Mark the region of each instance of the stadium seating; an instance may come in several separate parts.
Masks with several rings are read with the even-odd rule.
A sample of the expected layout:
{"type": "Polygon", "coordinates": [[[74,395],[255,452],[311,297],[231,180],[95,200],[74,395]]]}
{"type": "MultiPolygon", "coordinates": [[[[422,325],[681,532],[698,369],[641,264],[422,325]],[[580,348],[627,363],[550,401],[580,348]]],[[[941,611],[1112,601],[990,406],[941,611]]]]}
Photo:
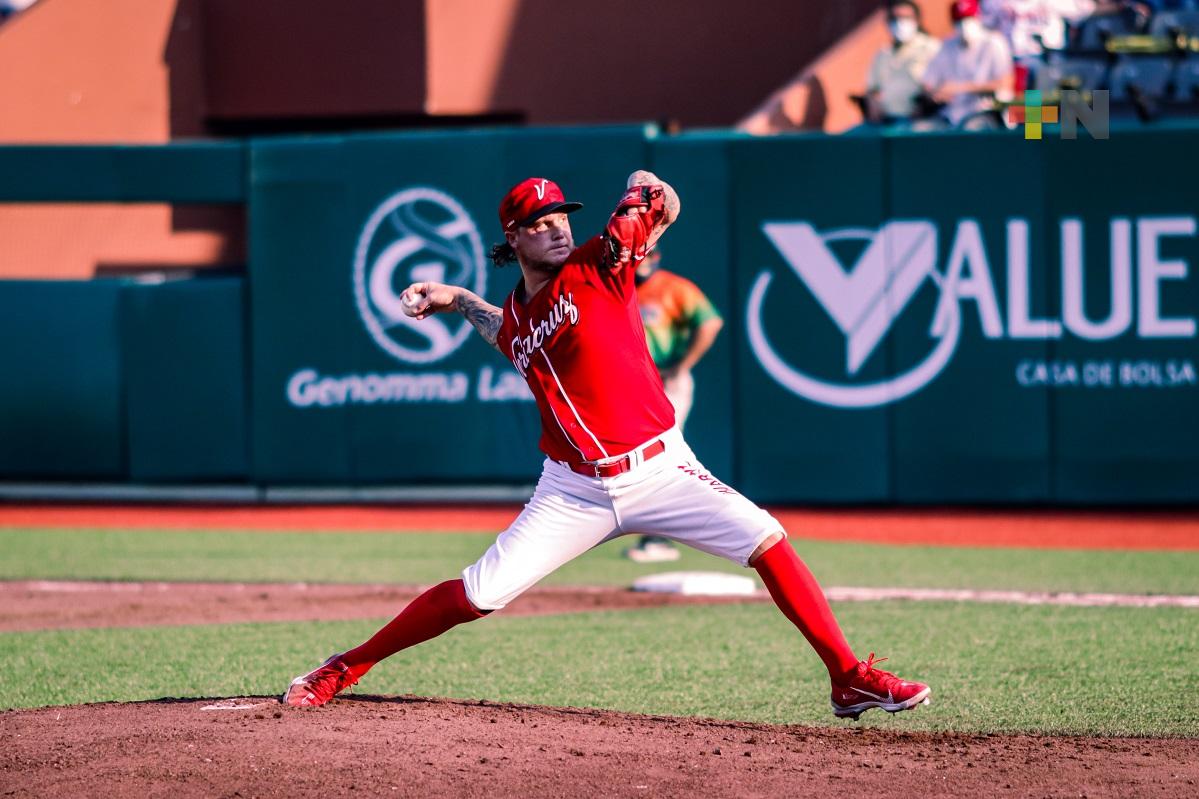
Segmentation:
{"type": "Polygon", "coordinates": [[[1076,88],[1081,90],[1110,89],[1112,103],[1143,107],[1146,102],[1165,101],[1172,104],[1176,110],[1199,99],[1199,36],[1199,10],[1158,11],[1149,19],[1124,13],[1094,16],[1079,23],[1067,51],[1046,53],[1046,67],[1039,72],[1040,87],[1051,91],[1055,88],[1076,88]]]}
{"type": "Polygon", "coordinates": [[[1199,10],[1195,11],[1169,11],[1157,13],[1151,20],[1149,30],[1150,34],[1156,36],[1176,36],[1181,33],[1191,36],[1199,36],[1199,10]]]}
{"type": "Polygon", "coordinates": [[[1107,87],[1109,67],[1108,58],[1083,55],[1069,55],[1062,53],[1051,53],[1047,56],[1045,68],[1038,72],[1038,87],[1048,91],[1058,87],[1071,89],[1086,90],[1102,89],[1107,87]]]}
{"type": "MultiPolygon", "coordinates": [[[[1057,102],[1060,91],[1109,92],[1110,109],[1113,119],[1151,121],[1164,117],[1199,116],[1199,0],[1158,0],[1146,3],[1120,3],[1119,9],[1067,22],[1067,36],[1052,50],[1042,40],[1039,54],[1025,54],[1016,60],[1015,86],[1040,90],[1049,101],[1057,102]]],[[[878,15],[835,49],[841,59],[821,61],[821,82],[812,83],[811,72],[801,92],[797,87],[790,95],[797,107],[806,108],[816,95],[813,85],[828,93],[829,80],[845,81],[844,75],[862,69],[861,53],[885,45],[882,15],[878,15]],[[857,49],[855,57],[848,57],[850,41],[857,49]]],[[[743,122],[742,130],[759,134],[806,127],[798,113],[786,112],[792,128],[774,118],[784,118],[779,94],[743,122]]],[[[1018,88],[1015,98],[999,93],[998,106],[1022,102],[1018,88]]],[[[847,113],[855,123],[865,119],[859,106],[847,113]]],[[[844,130],[848,128],[825,124],[823,116],[820,124],[827,130],[844,130]]],[[[928,103],[919,106],[918,118],[929,114],[928,103]]],[[[848,91],[844,96],[850,100],[860,95],[848,91]]],[[[945,30],[933,30],[934,35],[944,37],[945,30]]]]}
{"type": "Polygon", "coordinates": [[[1143,32],[1143,20],[1139,17],[1133,17],[1123,14],[1106,14],[1090,17],[1078,24],[1078,32],[1071,49],[1086,52],[1095,52],[1104,51],[1107,42],[1111,37],[1134,35],[1143,32]]]}
{"type": "Polygon", "coordinates": [[[1111,100],[1118,102],[1130,100],[1130,88],[1135,87],[1146,97],[1157,99],[1165,98],[1175,69],[1175,59],[1167,56],[1148,56],[1122,55],[1112,69],[1110,78],[1111,100]]]}
{"type": "Polygon", "coordinates": [[[1171,99],[1180,103],[1194,103],[1199,100],[1199,55],[1193,54],[1178,63],[1173,78],[1173,91],[1171,99]]]}

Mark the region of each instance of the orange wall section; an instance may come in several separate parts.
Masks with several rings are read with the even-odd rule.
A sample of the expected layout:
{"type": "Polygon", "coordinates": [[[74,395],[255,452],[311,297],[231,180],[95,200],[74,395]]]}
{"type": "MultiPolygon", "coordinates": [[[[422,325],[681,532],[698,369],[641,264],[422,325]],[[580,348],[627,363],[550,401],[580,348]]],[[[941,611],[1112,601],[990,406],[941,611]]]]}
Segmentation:
{"type": "Polygon", "coordinates": [[[639,3],[600,0],[364,0],[343,4],[312,0],[43,0],[0,28],[0,142],[157,142],[204,133],[208,118],[228,120],[279,117],[474,115],[516,112],[536,124],[598,123],[673,118],[688,126],[729,125],[840,40],[878,6],[876,0],[760,0],[748,7],[729,0],[639,3]]]}
{"type": "MultiPolygon", "coordinates": [[[[202,0],[42,0],[0,27],[0,143],[158,143],[201,133],[204,112],[202,0]]],[[[0,278],[87,279],[99,272],[208,267],[244,262],[244,221],[238,208],[174,208],[165,204],[56,203],[52,204],[0,204],[0,278]]]]}
{"type": "MultiPolygon", "coordinates": [[[[428,118],[516,113],[535,125],[675,119],[686,126],[729,126],[877,8],[877,0],[760,0],[752,4],[715,0],[641,2],[602,0],[359,0],[341,4],[322,0],[42,0],[0,27],[0,143],[155,143],[207,134],[209,123],[292,117],[428,118]]],[[[100,270],[228,265],[244,262],[244,222],[239,209],[186,209],[160,205],[0,205],[0,278],[87,278],[100,270]]]]}
{"type": "Polygon", "coordinates": [[[169,107],[173,84],[180,100],[191,104],[191,134],[199,131],[201,83],[199,0],[44,0],[0,26],[0,139],[4,143],[160,143],[171,139],[172,127],[169,107]]]}
{"type": "Polygon", "coordinates": [[[99,274],[129,274],[144,271],[188,269],[239,265],[244,262],[245,242],[244,219],[240,207],[192,207],[174,208],[165,204],[54,203],[50,204],[0,204],[0,279],[88,279],[99,274]]]}
{"type": "Polygon", "coordinates": [[[751,4],[727,0],[637,2],[604,0],[426,0],[429,86],[428,110],[437,114],[471,114],[486,111],[522,111],[531,124],[597,123],[674,118],[686,126],[729,126],[878,7],[878,0],[757,0],[751,4]]]}
{"type": "MultiPolygon", "coordinates": [[[[869,68],[876,53],[891,42],[884,11],[880,9],[871,14],[788,81],[777,88],[751,113],[738,123],[739,129],[752,134],[763,135],[800,130],[819,130],[831,133],[842,132],[862,123],[862,117],[857,105],[850,100],[850,94],[864,94],[869,68]]],[[[934,37],[945,38],[952,33],[948,0],[917,0],[925,30],[934,37]]]]}

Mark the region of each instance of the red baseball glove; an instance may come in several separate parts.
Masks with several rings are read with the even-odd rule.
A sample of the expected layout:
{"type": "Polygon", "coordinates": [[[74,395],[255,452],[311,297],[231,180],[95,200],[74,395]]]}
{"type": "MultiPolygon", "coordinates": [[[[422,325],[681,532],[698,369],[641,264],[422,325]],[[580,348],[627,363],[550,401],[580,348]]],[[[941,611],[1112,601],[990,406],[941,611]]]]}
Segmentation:
{"type": "Polygon", "coordinates": [[[613,265],[638,261],[648,252],[651,235],[665,217],[665,193],[662,185],[641,185],[628,188],[606,225],[605,232],[613,265]],[[629,213],[630,209],[641,208],[641,213],[629,213]]]}

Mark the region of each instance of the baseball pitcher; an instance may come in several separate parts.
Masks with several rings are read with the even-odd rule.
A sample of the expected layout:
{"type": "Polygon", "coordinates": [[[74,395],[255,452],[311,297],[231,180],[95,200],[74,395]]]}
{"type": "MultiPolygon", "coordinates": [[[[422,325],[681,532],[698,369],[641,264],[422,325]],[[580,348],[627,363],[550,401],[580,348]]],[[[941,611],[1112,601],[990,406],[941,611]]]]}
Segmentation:
{"type": "Polygon", "coordinates": [[[528,178],[512,188],[498,206],[505,241],[491,251],[497,264],[516,261],[522,277],[499,308],[464,288],[430,282],[415,283],[404,290],[406,312],[417,319],[448,312],[461,313],[485,340],[510,360],[535,396],[542,423],[540,449],[547,455],[533,498],[484,555],[461,574],[424,592],[364,644],[331,657],[314,670],[293,680],[281,700],[295,706],[322,706],[387,657],[503,607],[555,569],[597,545],[629,532],[660,535],[757,570],[777,606],[800,631],[823,661],[831,678],[834,715],[856,718],[869,707],[901,712],[927,700],[931,689],[879,669],[873,653],[863,662],[851,650],[817,582],[792,548],[778,520],[711,474],[695,457],[675,423],[675,413],[650,356],[636,298],[634,271],[679,214],[680,202],[673,188],[648,171],[635,171],[602,233],[575,247],[568,215],[582,205],[566,201],[559,186],[546,178],[528,178]]]}

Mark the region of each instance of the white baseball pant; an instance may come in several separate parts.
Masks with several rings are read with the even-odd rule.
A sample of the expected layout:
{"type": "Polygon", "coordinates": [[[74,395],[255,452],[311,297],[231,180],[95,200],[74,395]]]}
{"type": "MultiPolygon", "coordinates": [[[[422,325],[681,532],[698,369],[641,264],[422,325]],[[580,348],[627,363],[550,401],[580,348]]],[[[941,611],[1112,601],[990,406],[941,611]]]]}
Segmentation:
{"type": "Polygon", "coordinates": [[[534,495],[508,529],[503,532],[479,560],[462,572],[467,597],[477,609],[498,610],[557,568],[595,546],[628,533],[663,536],[746,566],[750,555],[767,537],[784,529],[770,514],[711,475],[699,462],[676,427],[661,436],[666,451],[611,479],[584,476],[547,457],[534,495]]]}

